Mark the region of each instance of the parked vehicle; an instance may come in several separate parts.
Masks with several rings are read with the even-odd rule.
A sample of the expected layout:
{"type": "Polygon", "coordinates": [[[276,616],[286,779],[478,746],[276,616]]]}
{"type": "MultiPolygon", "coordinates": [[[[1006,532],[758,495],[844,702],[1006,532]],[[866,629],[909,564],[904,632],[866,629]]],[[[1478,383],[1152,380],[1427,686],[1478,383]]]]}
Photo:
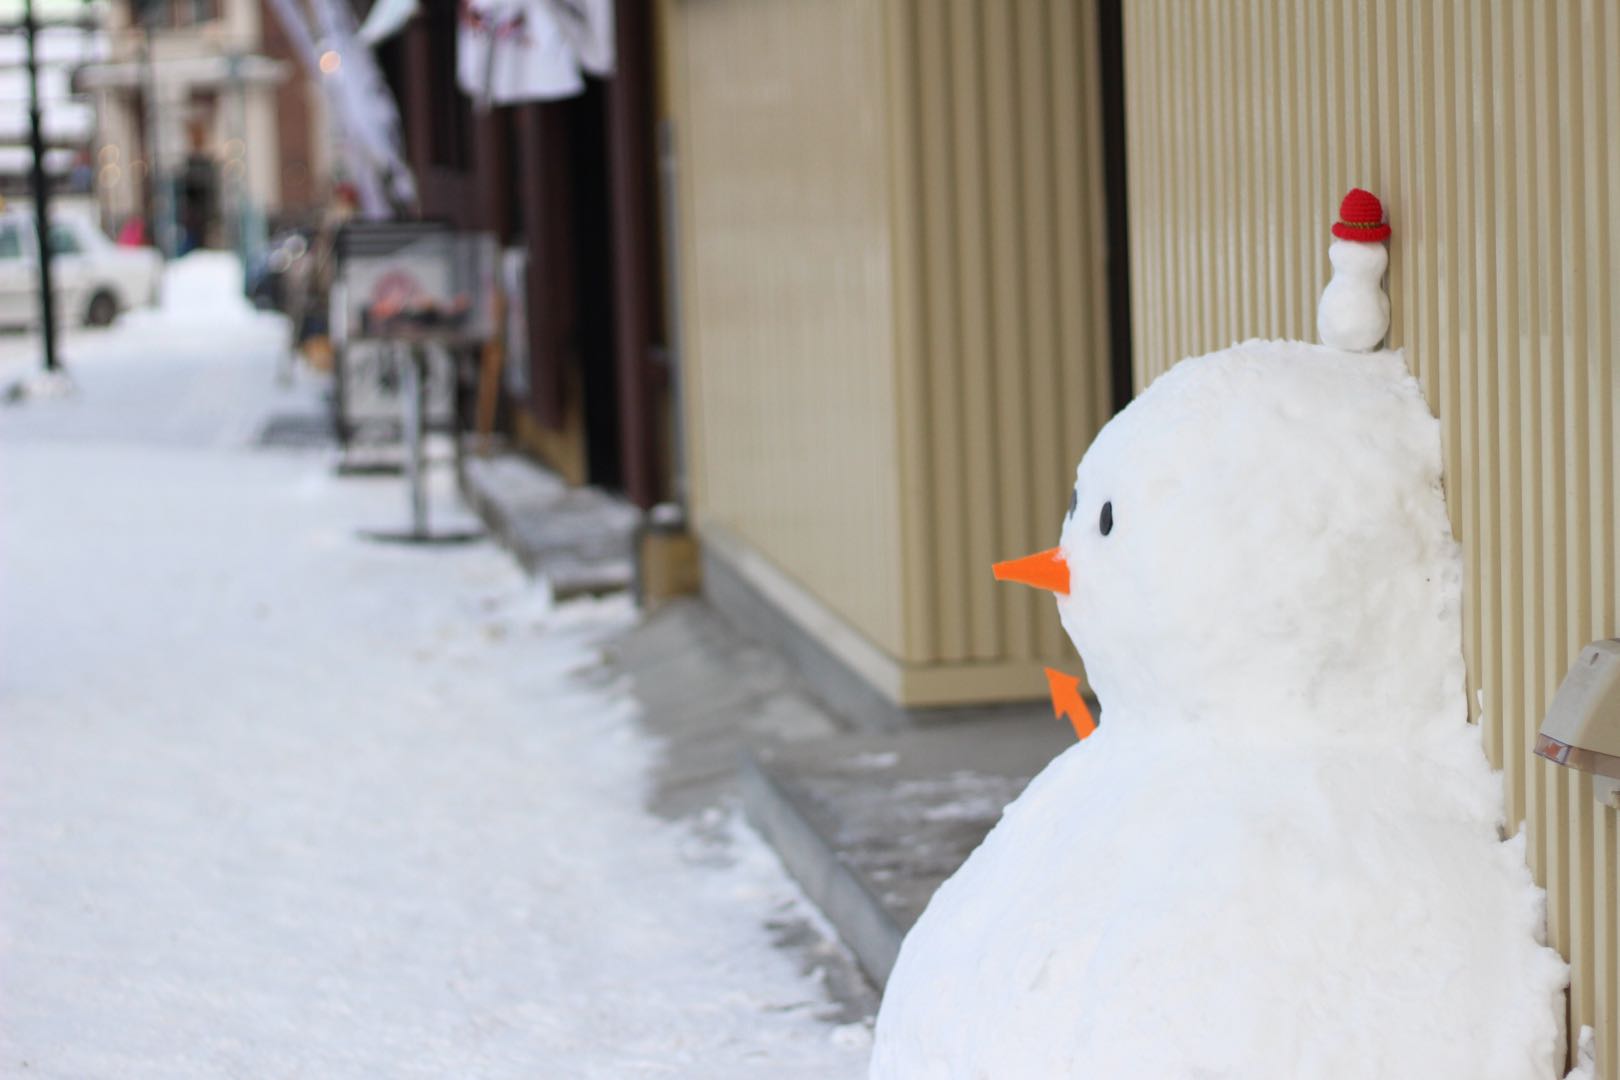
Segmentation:
{"type": "MultiPolygon", "coordinates": [[[[86,220],[63,216],[51,221],[52,269],[57,318],[62,325],[83,324],[94,326],[109,325],[121,311],[156,303],[163,260],[154,249],[117,246],[86,220]]],[[[18,326],[38,321],[38,243],[33,218],[24,211],[0,212],[0,324],[18,326]]]]}

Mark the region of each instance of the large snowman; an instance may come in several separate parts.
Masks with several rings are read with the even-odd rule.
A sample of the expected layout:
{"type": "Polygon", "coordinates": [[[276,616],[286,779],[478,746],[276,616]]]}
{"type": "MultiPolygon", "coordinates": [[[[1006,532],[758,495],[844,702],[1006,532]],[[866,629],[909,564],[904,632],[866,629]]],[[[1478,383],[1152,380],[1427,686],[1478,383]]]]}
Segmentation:
{"type": "MultiPolygon", "coordinates": [[[[1058,548],[1014,565],[1018,575],[1051,589],[1104,709],[1098,729],[1043,770],[956,875],[944,884],[904,943],[877,1022],[872,1077],[1037,1080],[1054,1077],[1536,1080],[1557,1076],[1562,1055],[1565,964],[1543,942],[1544,898],[1526,870],[1521,839],[1501,839],[1501,789],[1466,718],[1458,555],[1443,501],[1439,428],[1399,351],[1366,352],[1292,342],[1252,341],[1175,365],[1104,428],[1083,458],[1058,548]]],[[[1377,346],[1389,309],[1352,292],[1359,317],[1324,302],[1323,335],[1377,346]]]]}

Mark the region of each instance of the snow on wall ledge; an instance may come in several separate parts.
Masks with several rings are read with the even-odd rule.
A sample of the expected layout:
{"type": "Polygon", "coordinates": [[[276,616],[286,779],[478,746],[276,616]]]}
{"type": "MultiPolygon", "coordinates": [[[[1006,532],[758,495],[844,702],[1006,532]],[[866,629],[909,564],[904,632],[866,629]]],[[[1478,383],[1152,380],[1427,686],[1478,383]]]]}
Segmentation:
{"type": "Polygon", "coordinates": [[[1466,710],[1461,652],[1460,561],[1443,505],[1438,427],[1399,352],[1360,354],[1298,343],[1254,341],[1180,363],[1103,429],[1082,462],[1061,545],[1073,579],[1058,608],[1103,704],[1103,727],[1043,771],[931,905],[905,942],[879,1018],[873,1077],[1018,1076],[1468,1077],[1472,1080],[1550,1080],[1562,1063],[1565,963],[1544,944],[1544,897],[1525,868],[1522,839],[1499,840],[1502,799],[1466,710]]]}

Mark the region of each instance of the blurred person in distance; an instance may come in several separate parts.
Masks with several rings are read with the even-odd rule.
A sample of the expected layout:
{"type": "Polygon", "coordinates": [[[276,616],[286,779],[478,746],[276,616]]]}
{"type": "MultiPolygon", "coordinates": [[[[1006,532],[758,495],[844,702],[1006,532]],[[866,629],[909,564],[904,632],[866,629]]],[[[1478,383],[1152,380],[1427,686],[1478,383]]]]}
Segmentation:
{"type": "Polygon", "coordinates": [[[115,241],[119,246],[134,247],[144,247],[150,245],[150,238],[144,218],[139,213],[129,213],[124,219],[118,230],[115,241]]]}
{"type": "Polygon", "coordinates": [[[337,233],[356,213],[359,203],[358,191],[352,183],[340,182],[334,185],[331,198],[316,231],[310,255],[294,283],[289,313],[296,327],[298,348],[310,366],[319,371],[331,370],[333,361],[333,351],[329,335],[327,302],[335,270],[335,250],[337,233]]]}

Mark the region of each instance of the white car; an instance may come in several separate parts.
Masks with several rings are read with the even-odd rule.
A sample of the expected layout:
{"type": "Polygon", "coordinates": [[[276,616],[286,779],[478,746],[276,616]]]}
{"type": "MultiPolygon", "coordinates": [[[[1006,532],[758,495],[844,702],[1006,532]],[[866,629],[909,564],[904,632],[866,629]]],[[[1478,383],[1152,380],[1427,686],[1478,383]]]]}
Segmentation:
{"type": "MultiPolygon", "coordinates": [[[[53,290],[56,300],[55,316],[59,325],[108,326],[122,310],[156,303],[163,260],[154,249],[117,246],[86,220],[63,216],[51,222],[53,290]]],[[[32,214],[20,211],[0,212],[0,325],[36,325],[39,319],[38,298],[37,235],[32,214]]]]}

